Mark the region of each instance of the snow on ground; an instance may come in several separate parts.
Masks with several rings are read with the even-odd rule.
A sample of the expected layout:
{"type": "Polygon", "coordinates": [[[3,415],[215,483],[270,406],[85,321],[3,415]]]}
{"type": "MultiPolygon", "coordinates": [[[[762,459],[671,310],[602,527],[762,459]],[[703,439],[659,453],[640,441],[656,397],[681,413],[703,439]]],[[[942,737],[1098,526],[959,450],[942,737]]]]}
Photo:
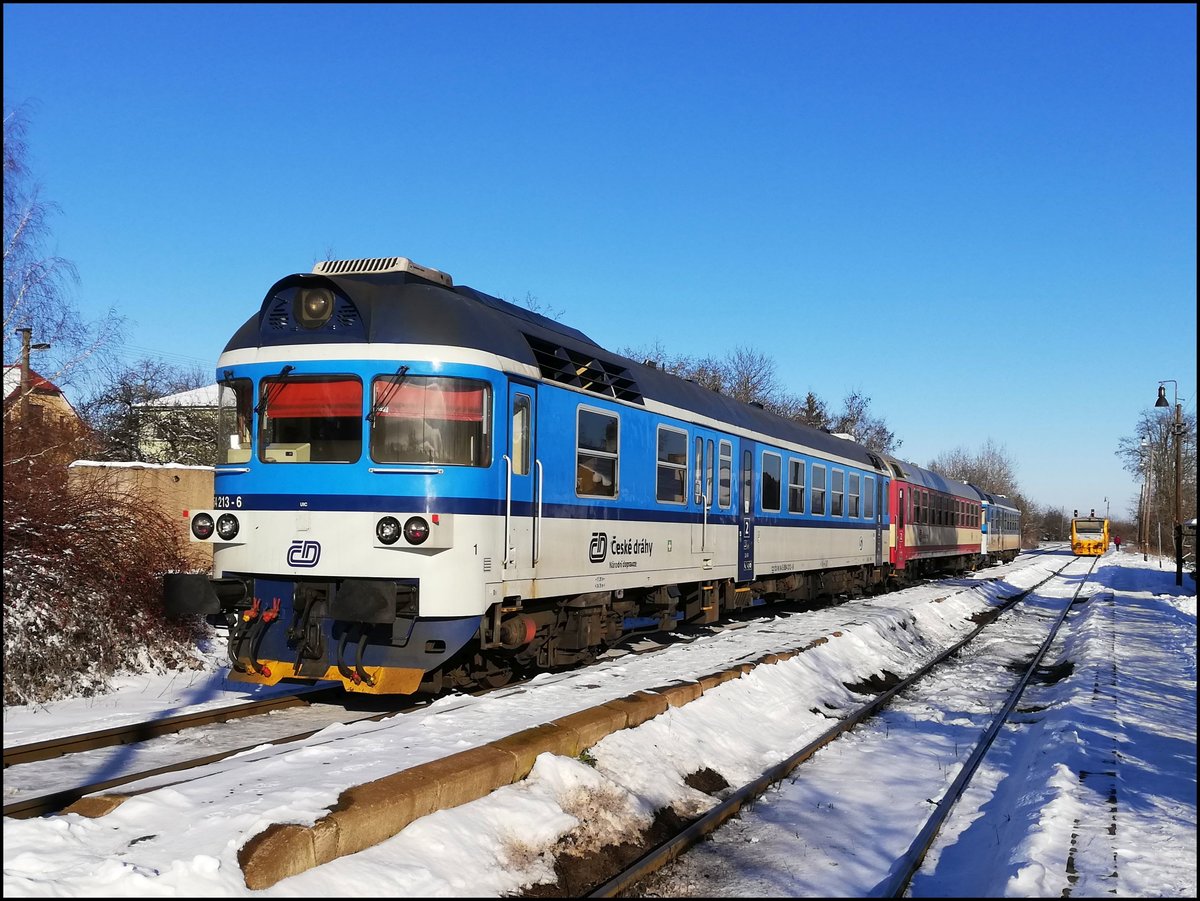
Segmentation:
{"type": "MultiPolygon", "coordinates": [[[[885,669],[904,674],[972,628],[970,617],[1071,559],[1060,552],[980,572],[975,578],[926,585],[801,616],[765,618],[733,631],[641,656],[629,655],[478,698],[451,695],[412,715],[328,729],[298,745],[261,748],[207,768],[205,778],[175,785],[166,776],[141,784],[159,786],[94,821],[74,815],[4,822],[4,894],[14,896],[295,896],[320,895],[497,896],[554,879],[553,851],[564,838],[602,842],[638,829],[664,804],[693,815],[715,802],[684,783],[683,776],[707,766],[738,786],[811,740],[836,716],[860,700],[844,687],[885,669]],[[387,842],[254,892],[244,887],[236,850],[272,822],[313,823],[345,788],[638,690],[707,674],[732,661],[796,647],[836,631],[844,634],[780,664],[761,667],[635,729],[613,733],[590,750],[590,762],[542,754],[528,779],[464,806],[422,817],[387,842]]],[[[1102,587],[1074,610],[1048,660],[1072,668],[1068,676],[1036,685],[950,820],[945,844],[935,845],[913,883],[914,895],[1059,895],[1067,886],[1067,858],[1075,871],[1072,893],[1194,897],[1196,886],[1195,581],[1177,587],[1169,564],[1127,553],[1104,556],[1094,576],[1102,587]],[[996,811],[1009,818],[1000,835],[996,811]]],[[[900,830],[955,773],[997,661],[1004,659],[1004,641],[963,657],[961,672],[912,694],[872,722],[825,749],[658,879],[654,893],[723,896],[870,894],[903,841],[900,830]],[[896,755],[896,730],[907,728],[904,757],[896,755]]],[[[169,714],[247,694],[216,671],[207,676],[137,677],[104,698],[5,711],[6,746],[141,717],[156,706],[169,714]]],[[[1005,629],[1033,629],[1048,613],[1048,599],[1005,629]]]]}

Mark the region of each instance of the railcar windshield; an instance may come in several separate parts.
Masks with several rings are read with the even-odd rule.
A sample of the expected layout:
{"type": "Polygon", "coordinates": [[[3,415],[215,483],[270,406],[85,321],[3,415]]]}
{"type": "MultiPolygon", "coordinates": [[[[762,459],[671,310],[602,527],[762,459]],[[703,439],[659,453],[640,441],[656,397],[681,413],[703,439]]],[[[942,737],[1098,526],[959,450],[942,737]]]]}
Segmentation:
{"type": "Polygon", "coordinates": [[[260,419],[259,458],[265,462],[307,463],[354,462],[361,457],[363,425],[363,389],[361,380],[354,376],[301,377],[284,375],[262,379],[260,387],[259,415],[260,419]]]}
{"type": "Polygon", "coordinates": [[[1074,531],[1079,538],[1095,539],[1099,539],[1103,537],[1105,521],[1102,519],[1078,519],[1073,522],[1074,531]]]}
{"type": "Polygon", "coordinates": [[[490,434],[490,387],[487,382],[465,378],[410,376],[402,373],[374,379],[373,386],[370,449],[371,459],[384,463],[425,463],[487,467],[491,461],[490,434]]]}

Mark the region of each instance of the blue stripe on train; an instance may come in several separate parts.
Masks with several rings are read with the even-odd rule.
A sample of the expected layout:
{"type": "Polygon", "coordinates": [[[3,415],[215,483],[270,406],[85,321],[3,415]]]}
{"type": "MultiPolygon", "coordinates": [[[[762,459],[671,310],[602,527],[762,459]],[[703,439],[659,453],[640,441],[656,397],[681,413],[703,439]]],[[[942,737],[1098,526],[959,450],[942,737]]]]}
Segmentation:
{"type": "MultiPolygon", "coordinates": [[[[432,500],[424,495],[267,495],[241,494],[241,507],[229,510],[234,514],[265,511],[351,512],[426,511],[430,513],[503,516],[505,510],[504,502],[495,499],[442,497],[432,500]]],[[[549,519],[594,519],[618,521],[645,521],[700,524],[702,517],[701,513],[678,510],[642,509],[577,504],[543,504],[543,517],[549,519]]],[[[759,513],[755,517],[756,526],[774,526],[874,530],[874,523],[864,520],[804,519],[781,516],[770,516],[759,513]]],[[[527,517],[535,514],[535,505],[529,502],[513,501],[512,514],[527,517]]],[[[710,514],[707,521],[710,525],[731,525],[739,522],[734,514],[710,514]]]]}

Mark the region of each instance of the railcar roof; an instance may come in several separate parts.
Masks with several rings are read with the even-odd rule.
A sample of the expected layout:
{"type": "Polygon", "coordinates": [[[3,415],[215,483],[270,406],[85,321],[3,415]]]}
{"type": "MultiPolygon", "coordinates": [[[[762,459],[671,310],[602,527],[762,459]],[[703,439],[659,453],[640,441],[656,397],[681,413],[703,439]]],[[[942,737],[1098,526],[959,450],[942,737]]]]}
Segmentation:
{"type": "Polygon", "coordinates": [[[995,506],[1019,512],[1015,502],[1003,495],[981,492],[989,503],[995,506]]]}
{"type": "Polygon", "coordinates": [[[446,345],[483,350],[539,367],[538,347],[544,360],[552,351],[574,359],[593,359],[602,369],[623,372],[620,383],[632,385],[615,396],[635,401],[646,398],[858,462],[865,468],[874,468],[873,456],[861,445],[724,396],[685,379],[602,348],[581,331],[466,286],[443,287],[407,272],[334,276],[299,273],[282,278],[267,293],[259,313],[249,318],[228,343],[224,351],[316,341],[347,341],[345,334],[335,337],[314,329],[299,336],[296,330],[281,330],[270,322],[267,311],[281,291],[293,287],[331,287],[351,300],[362,320],[361,339],[367,342],[446,345]]]}
{"type": "Polygon", "coordinates": [[[886,457],[889,462],[899,465],[907,480],[912,483],[930,489],[974,499],[982,499],[983,493],[970,484],[946,477],[932,470],[927,469],[907,461],[900,461],[893,457],[886,457]]]}

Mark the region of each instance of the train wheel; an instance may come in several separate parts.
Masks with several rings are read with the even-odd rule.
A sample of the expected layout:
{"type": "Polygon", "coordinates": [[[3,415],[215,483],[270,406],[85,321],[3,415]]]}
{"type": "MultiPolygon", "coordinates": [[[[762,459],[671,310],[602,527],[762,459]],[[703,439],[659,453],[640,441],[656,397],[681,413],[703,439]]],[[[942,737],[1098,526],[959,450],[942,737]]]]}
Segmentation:
{"type": "Polygon", "coordinates": [[[477,654],[472,662],[472,678],[482,687],[498,688],[509,683],[514,675],[512,666],[503,661],[477,654]]]}

